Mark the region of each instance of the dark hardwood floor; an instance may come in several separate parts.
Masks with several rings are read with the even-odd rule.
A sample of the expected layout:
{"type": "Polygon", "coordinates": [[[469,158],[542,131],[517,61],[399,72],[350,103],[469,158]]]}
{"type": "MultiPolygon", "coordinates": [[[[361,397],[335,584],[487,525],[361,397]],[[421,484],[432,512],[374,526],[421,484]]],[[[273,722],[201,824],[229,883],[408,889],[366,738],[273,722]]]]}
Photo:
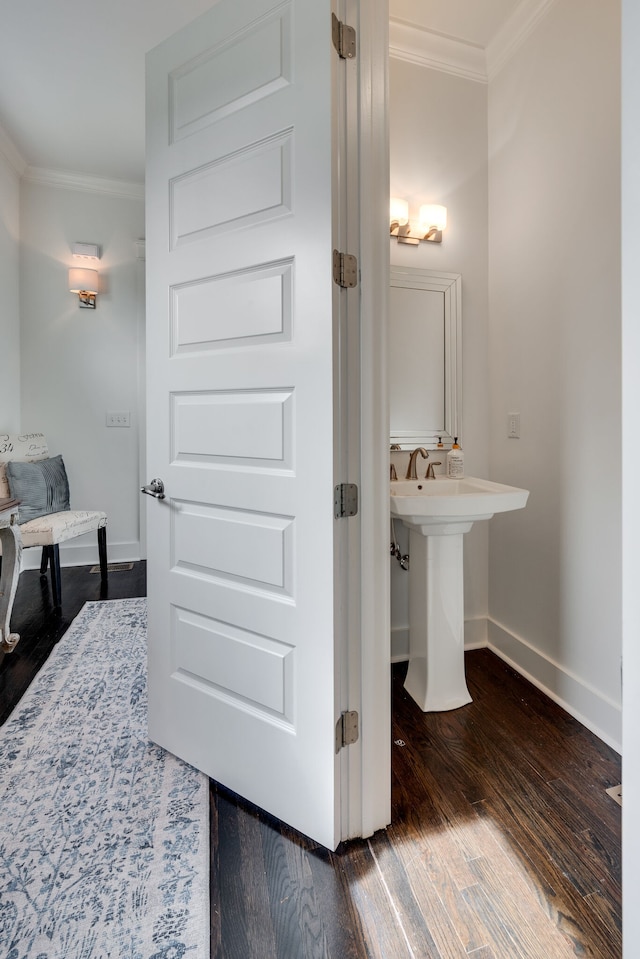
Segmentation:
{"type": "MultiPolygon", "coordinates": [[[[449,713],[423,714],[403,690],[404,665],[393,666],[392,825],[369,839],[344,843],[336,853],[324,850],[215,783],[211,784],[211,959],[538,959],[578,957],[617,959],[621,956],[620,807],[604,791],[620,782],[620,757],[486,649],[466,653],[467,676],[474,703],[449,713]]],[[[55,614],[37,572],[22,574],[11,626],[23,635],[17,649],[0,664],[0,722],[4,720],[83,604],[100,597],[100,577],[80,568],[62,571],[63,610],[55,614]]],[[[145,595],[145,564],[136,564],[131,572],[109,574],[108,598],[145,595]]]]}

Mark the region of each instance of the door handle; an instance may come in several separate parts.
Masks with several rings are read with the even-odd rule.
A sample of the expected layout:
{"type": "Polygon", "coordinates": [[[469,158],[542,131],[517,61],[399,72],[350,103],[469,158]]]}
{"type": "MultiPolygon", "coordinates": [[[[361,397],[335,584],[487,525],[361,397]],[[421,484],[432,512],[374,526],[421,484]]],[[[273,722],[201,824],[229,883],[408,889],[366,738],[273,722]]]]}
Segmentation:
{"type": "Polygon", "coordinates": [[[150,484],[141,487],[141,492],[145,494],[161,500],[165,498],[164,485],[163,480],[156,478],[151,480],[150,484]]]}

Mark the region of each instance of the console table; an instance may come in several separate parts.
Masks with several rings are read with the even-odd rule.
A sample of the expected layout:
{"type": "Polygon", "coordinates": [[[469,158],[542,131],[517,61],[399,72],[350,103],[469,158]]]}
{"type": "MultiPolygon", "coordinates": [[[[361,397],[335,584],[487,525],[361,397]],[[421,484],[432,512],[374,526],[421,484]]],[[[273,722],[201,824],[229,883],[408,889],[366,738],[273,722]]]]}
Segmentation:
{"type": "Polygon", "coordinates": [[[4,653],[12,652],[19,640],[19,635],[10,631],[10,618],[20,573],[21,563],[22,544],[19,526],[17,522],[19,501],[13,499],[0,499],[0,543],[2,547],[2,568],[0,576],[0,650],[4,653]]]}

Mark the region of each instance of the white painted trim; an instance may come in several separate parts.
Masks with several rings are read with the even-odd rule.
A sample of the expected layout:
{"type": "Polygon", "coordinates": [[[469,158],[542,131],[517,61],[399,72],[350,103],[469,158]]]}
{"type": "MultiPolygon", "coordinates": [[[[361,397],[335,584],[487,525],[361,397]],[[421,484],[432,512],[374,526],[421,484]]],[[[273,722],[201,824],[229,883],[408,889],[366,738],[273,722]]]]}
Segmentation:
{"type": "Polygon", "coordinates": [[[25,161],[4,127],[0,123],[0,152],[18,176],[22,176],[27,165],[25,161]]]}
{"type": "Polygon", "coordinates": [[[526,0],[517,6],[514,12],[486,47],[486,56],[487,72],[489,80],[493,79],[513,56],[556,2],[556,0],[526,0]]]}
{"type": "Polygon", "coordinates": [[[621,753],[621,729],[622,713],[621,706],[610,699],[578,677],[494,620],[488,619],[488,647],[502,659],[597,736],[617,751],[621,753]]]}
{"type": "Polygon", "coordinates": [[[487,76],[485,52],[482,48],[447,37],[392,18],[389,25],[389,53],[391,57],[418,65],[482,83],[487,83],[487,76]]]}
{"type": "Polygon", "coordinates": [[[622,815],[622,880],[624,923],[623,959],[633,959],[640,954],[640,911],[637,906],[637,891],[640,886],[640,643],[640,591],[638,587],[638,571],[640,567],[640,501],[637,494],[640,469],[640,383],[638,379],[638,365],[640,361],[640,275],[637,267],[640,254],[640,184],[637,171],[640,165],[640,128],[636,118],[640,96],[640,63],[637,53],[640,42],[640,6],[636,0],[622,0],[622,203],[622,341],[620,353],[622,365],[622,431],[625,441],[622,446],[622,590],[623,672],[623,740],[625,749],[622,770],[625,791],[622,815]]]}
{"type": "MultiPolygon", "coordinates": [[[[99,560],[97,542],[97,537],[93,534],[87,534],[93,537],[93,543],[85,544],[69,542],[60,545],[60,562],[62,567],[93,565],[97,564],[99,560]]],[[[107,548],[108,562],[126,562],[137,561],[141,559],[139,542],[112,543],[108,541],[107,548]]],[[[39,569],[41,558],[41,550],[38,546],[23,550],[21,570],[28,570],[39,569]]]]}
{"type": "MultiPolygon", "coordinates": [[[[137,400],[138,422],[138,485],[139,489],[148,482],[146,460],[147,449],[146,440],[147,409],[146,404],[146,299],[145,240],[138,240],[136,245],[138,253],[136,261],[136,316],[137,338],[137,400]]],[[[147,503],[148,497],[140,495],[138,499],[138,526],[140,557],[147,559],[147,503]]]]}
{"type": "Polygon", "coordinates": [[[373,4],[361,2],[358,34],[360,107],[359,126],[360,150],[360,215],[361,323],[360,441],[361,619],[361,779],[362,837],[366,837],[391,822],[391,715],[389,667],[390,579],[388,552],[388,446],[389,426],[387,372],[387,328],[389,279],[388,219],[389,173],[388,85],[388,3],[373,4]]]}
{"type": "MultiPolygon", "coordinates": [[[[480,617],[465,620],[465,651],[487,647],[494,653],[597,736],[617,751],[621,753],[621,733],[622,711],[620,706],[559,664],[535,649],[525,640],[490,618],[480,617]]],[[[409,644],[409,627],[395,627],[391,630],[390,659],[392,663],[406,661],[409,644]]]]}
{"type": "Polygon", "coordinates": [[[144,200],[144,184],[105,178],[68,171],[59,171],[31,166],[27,166],[22,175],[24,179],[48,186],[83,192],[98,193],[128,199],[137,199],[144,200]]]}
{"type": "Polygon", "coordinates": [[[486,83],[493,79],[513,56],[557,0],[523,0],[485,48],[460,40],[435,33],[425,28],[391,18],[389,26],[390,33],[389,54],[393,58],[481,83],[486,83]]]}

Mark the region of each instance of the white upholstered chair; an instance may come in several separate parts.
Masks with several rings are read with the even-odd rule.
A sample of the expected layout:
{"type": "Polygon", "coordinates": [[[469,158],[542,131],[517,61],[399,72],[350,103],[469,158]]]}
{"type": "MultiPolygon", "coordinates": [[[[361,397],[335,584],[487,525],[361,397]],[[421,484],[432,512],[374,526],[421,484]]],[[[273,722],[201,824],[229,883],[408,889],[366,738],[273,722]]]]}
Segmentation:
{"type": "Polygon", "coordinates": [[[61,605],[61,589],[59,545],[67,540],[92,531],[97,531],[100,568],[102,581],[107,580],[106,512],[91,510],[72,510],[69,506],[69,488],[64,464],[60,456],[50,457],[46,440],[42,433],[20,434],[0,433],[0,498],[13,496],[21,501],[18,520],[23,548],[42,547],[41,574],[45,576],[48,565],[50,569],[54,608],[61,605]]]}

